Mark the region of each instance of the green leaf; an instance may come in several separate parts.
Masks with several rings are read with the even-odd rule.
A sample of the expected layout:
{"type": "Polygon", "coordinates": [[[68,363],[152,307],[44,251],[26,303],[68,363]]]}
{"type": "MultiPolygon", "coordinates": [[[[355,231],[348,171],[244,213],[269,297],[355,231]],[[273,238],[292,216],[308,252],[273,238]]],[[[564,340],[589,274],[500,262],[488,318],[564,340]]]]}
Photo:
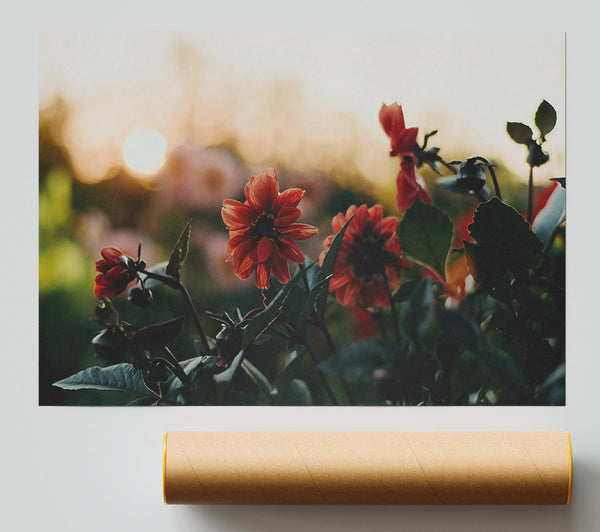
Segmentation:
{"type": "Polygon", "coordinates": [[[483,340],[480,328],[458,312],[450,310],[436,305],[434,312],[441,330],[441,337],[446,341],[452,343],[456,348],[469,350],[472,354],[480,354],[483,350],[483,340]]]}
{"type": "Polygon", "coordinates": [[[186,226],[180,236],[171,254],[166,270],[167,275],[177,279],[179,278],[179,271],[187,256],[189,248],[189,240],[191,232],[191,220],[186,226]]]}
{"type": "Polygon", "coordinates": [[[291,290],[302,276],[302,271],[299,270],[290,281],[288,281],[272,300],[265,309],[253,317],[248,323],[244,329],[244,335],[241,346],[242,350],[247,349],[261,333],[267,330],[270,326],[279,316],[283,306],[291,290]]]}
{"type": "Polygon", "coordinates": [[[271,398],[274,391],[272,385],[264,374],[249,361],[250,360],[245,359],[242,363],[242,368],[250,378],[255,384],[259,390],[265,397],[268,402],[269,402],[271,398]]]}
{"type": "Polygon", "coordinates": [[[182,316],[161,323],[149,325],[138,330],[133,338],[133,343],[138,347],[145,349],[158,349],[169,344],[175,338],[182,328],[184,323],[184,317],[182,316]]]}
{"type": "Polygon", "coordinates": [[[530,229],[528,224],[521,214],[495,197],[490,200],[480,204],[474,214],[473,221],[468,227],[470,234],[476,241],[477,245],[483,248],[496,260],[507,264],[516,274],[520,268],[533,268],[541,258],[543,244],[530,229]]]}
{"type": "Polygon", "coordinates": [[[295,378],[290,381],[288,386],[284,391],[280,399],[279,404],[289,406],[309,406],[313,404],[311,392],[306,382],[300,379],[295,378]]]}
{"type": "Polygon", "coordinates": [[[243,357],[243,351],[240,351],[234,359],[229,367],[224,371],[220,373],[214,375],[214,381],[219,384],[226,384],[230,382],[236,372],[242,361],[243,357]]]}
{"type": "Polygon", "coordinates": [[[88,368],[66,378],[56,382],[52,385],[68,390],[90,389],[108,391],[116,391],[127,392],[143,396],[155,397],[145,386],[139,369],[128,363],[121,363],[104,368],[96,367],[88,368]]]}
{"type": "Polygon", "coordinates": [[[517,143],[527,145],[531,140],[533,136],[533,132],[531,128],[523,123],[517,122],[507,122],[506,127],[507,132],[514,142],[515,141],[517,143]]]}
{"type": "Polygon", "coordinates": [[[557,187],[553,192],[543,209],[537,214],[533,223],[532,228],[537,237],[546,245],[555,228],[564,221],[566,214],[566,189],[557,187]]]}
{"type": "Polygon", "coordinates": [[[141,397],[130,402],[125,406],[147,406],[156,405],[157,403],[157,398],[153,396],[151,397],[141,397]]]}
{"type": "Polygon", "coordinates": [[[365,380],[373,381],[373,374],[376,370],[390,365],[398,354],[399,350],[399,346],[392,342],[382,339],[368,339],[363,341],[351,344],[340,349],[335,353],[319,364],[319,366],[324,372],[336,375],[349,382],[365,380]]]}
{"type": "Polygon", "coordinates": [[[433,310],[434,302],[431,278],[427,278],[419,283],[413,290],[406,302],[402,305],[400,315],[400,322],[404,331],[414,341],[418,341],[420,335],[425,329],[429,323],[433,310]]]}
{"type": "Polygon", "coordinates": [[[308,322],[312,313],[316,301],[324,294],[325,298],[327,297],[329,282],[331,275],[330,275],[318,283],[314,286],[306,299],[304,306],[296,322],[295,331],[302,340],[306,337],[308,322]]]}
{"type": "Polygon", "coordinates": [[[504,261],[500,260],[485,247],[470,242],[464,241],[464,247],[471,260],[471,264],[474,268],[470,266],[471,272],[479,285],[485,288],[492,297],[510,307],[512,299],[511,294],[511,280],[509,267],[504,261]]]}
{"type": "Polygon", "coordinates": [[[554,129],[557,118],[556,112],[553,106],[545,100],[543,100],[536,111],[535,118],[535,123],[541,134],[542,138],[543,138],[554,129]]]}
{"type": "Polygon", "coordinates": [[[316,280],[316,284],[322,283],[325,288],[321,290],[315,301],[316,314],[318,319],[322,319],[325,311],[326,303],[329,290],[329,286],[330,276],[333,274],[339,253],[341,249],[345,233],[347,229],[354,217],[353,215],[339,231],[333,240],[329,249],[325,256],[316,280]]]}
{"type": "Polygon", "coordinates": [[[407,211],[398,228],[400,242],[404,251],[411,259],[436,271],[441,278],[445,278],[445,264],[451,244],[453,231],[452,223],[446,214],[432,205],[425,204],[417,199],[407,211]]]}
{"type": "Polygon", "coordinates": [[[546,379],[543,383],[536,387],[534,396],[543,398],[553,405],[565,404],[565,387],[566,367],[563,361],[546,379]]]}

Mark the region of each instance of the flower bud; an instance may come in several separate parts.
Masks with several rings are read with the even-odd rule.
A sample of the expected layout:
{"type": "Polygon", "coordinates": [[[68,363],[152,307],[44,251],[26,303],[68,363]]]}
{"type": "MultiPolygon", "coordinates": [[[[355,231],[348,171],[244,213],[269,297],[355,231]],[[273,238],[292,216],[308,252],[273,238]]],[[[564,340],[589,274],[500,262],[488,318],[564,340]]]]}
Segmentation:
{"type": "Polygon", "coordinates": [[[146,288],[142,288],[135,286],[130,289],[128,295],[128,301],[139,307],[144,308],[148,307],[153,301],[153,296],[151,290],[146,288]]]}
{"type": "Polygon", "coordinates": [[[227,364],[231,363],[240,350],[243,337],[243,333],[242,330],[236,328],[224,326],[222,330],[215,336],[216,343],[221,357],[224,358],[227,364]]]}
{"type": "Polygon", "coordinates": [[[541,145],[532,140],[528,144],[529,154],[528,152],[527,163],[532,167],[538,167],[548,162],[549,158],[548,154],[542,150],[541,145]]]}
{"type": "Polygon", "coordinates": [[[105,329],[96,335],[92,341],[92,346],[96,355],[102,358],[111,364],[116,364],[124,361],[129,345],[129,339],[120,329],[105,329]]]}
{"type": "Polygon", "coordinates": [[[456,184],[464,190],[473,191],[479,191],[485,184],[485,175],[483,166],[477,163],[478,158],[474,157],[470,157],[465,161],[459,164],[456,179],[456,184]]]}

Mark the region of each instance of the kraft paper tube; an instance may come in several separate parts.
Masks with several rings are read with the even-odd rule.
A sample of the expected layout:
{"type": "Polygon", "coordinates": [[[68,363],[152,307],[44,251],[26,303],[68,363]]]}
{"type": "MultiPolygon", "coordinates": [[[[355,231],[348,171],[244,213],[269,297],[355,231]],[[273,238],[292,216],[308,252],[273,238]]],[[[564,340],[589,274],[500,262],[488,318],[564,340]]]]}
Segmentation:
{"type": "Polygon", "coordinates": [[[572,469],[570,436],[568,432],[169,432],[164,435],[163,478],[165,503],[218,504],[568,504],[570,500],[572,469]]]}

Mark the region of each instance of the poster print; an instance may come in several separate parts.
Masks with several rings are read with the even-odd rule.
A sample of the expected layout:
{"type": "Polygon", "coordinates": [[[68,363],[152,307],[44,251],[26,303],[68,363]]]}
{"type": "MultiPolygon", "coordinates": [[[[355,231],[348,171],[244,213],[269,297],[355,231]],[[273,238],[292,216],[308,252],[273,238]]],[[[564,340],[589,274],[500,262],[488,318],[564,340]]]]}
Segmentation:
{"type": "Polygon", "coordinates": [[[39,147],[40,305],[39,404],[123,405],[560,405],[565,403],[565,286],[564,35],[474,34],[254,35],[246,34],[45,34],[41,37],[39,147]]]}

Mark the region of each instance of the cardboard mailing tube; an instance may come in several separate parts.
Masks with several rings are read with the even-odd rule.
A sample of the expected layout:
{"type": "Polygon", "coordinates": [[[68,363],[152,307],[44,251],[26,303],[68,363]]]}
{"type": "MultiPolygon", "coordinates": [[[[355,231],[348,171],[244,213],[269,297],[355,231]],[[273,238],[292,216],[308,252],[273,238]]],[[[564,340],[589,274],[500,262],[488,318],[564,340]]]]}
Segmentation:
{"type": "Polygon", "coordinates": [[[570,500],[572,471],[571,446],[569,432],[169,432],[164,435],[163,482],[165,503],[214,504],[568,504],[570,500]]]}

